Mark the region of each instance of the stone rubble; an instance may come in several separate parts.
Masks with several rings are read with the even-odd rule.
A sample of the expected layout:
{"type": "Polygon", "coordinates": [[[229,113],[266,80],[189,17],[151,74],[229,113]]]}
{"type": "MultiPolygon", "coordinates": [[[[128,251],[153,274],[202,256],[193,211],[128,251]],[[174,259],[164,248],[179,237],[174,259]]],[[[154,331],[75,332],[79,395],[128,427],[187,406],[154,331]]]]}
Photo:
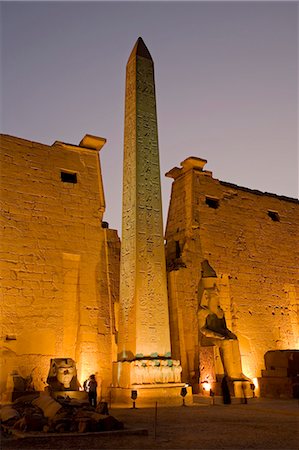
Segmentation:
{"type": "Polygon", "coordinates": [[[59,398],[55,400],[51,397],[47,395],[41,395],[41,397],[38,392],[36,395],[23,396],[15,401],[14,403],[2,406],[0,410],[1,427],[1,431],[6,435],[12,434],[17,431],[26,432],[61,433],[76,433],[108,431],[124,429],[124,425],[108,413],[107,403],[101,402],[96,408],[92,408],[88,403],[68,398],[59,398]]]}

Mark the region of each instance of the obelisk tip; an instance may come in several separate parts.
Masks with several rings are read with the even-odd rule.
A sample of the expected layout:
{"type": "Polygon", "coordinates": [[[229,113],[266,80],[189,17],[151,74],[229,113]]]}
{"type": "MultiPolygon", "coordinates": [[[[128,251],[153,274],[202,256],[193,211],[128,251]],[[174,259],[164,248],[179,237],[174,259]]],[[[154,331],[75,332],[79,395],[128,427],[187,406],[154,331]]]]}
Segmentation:
{"type": "Polygon", "coordinates": [[[129,60],[137,56],[142,57],[148,59],[152,61],[152,58],[149,51],[141,37],[139,37],[136,42],[130,55],[129,60]]]}

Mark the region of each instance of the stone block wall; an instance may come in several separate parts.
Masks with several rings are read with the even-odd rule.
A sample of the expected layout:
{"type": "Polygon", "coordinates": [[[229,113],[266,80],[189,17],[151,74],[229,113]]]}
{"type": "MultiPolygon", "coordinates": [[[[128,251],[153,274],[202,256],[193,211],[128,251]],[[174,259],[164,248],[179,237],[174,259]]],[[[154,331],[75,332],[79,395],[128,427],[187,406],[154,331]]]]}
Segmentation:
{"type": "Polygon", "coordinates": [[[225,312],[228,327],[237,334],[240,344],[244,372],[252,378],[261,376],[261,371],[264,367],[264,354],[269,350],[298,348],[299,341],[298,324],[299,291],[298,280],[299,254],[298,240],[299,202],[296,200],[242,188],[213,178],[211,173],[203,170],[204,160],[190,158],[182,163],[182,168],[172,169],[167,175],[174,178],[166,232],[166,252],[167,258],[173,357],[182,360],[184,381],[193,382],[199,377],[199,341],[197,319],[198,300],[197,295],[201,261],[207,258],[219,277],[221,305],[225,312]]]}
{"type": "Polygon", "coordinates": [[[57,142],[49,146],[9,136],[1,135],[1,142],[1,250],[1,353],[3,370],[0,381],[2,392],[6,392],[12,370],[16,370],[23,376],[27,376],[32,372],[36,389],[44,389],[51,357],[69,357],[76,360],[79,378],[81,382],[91,373],[96,373],[98,380],[102,382],[104,391],[111,381],[112,355],[115,344],[114,303],[118,298],[119,252],[119,239],[116,231],[104,228],[102,223],[105,206],[99,158],[97,150],[57,142]],[[67,173],[66,180],[77,178],[77,183],[62,181],[61,172],[67,173]]]}

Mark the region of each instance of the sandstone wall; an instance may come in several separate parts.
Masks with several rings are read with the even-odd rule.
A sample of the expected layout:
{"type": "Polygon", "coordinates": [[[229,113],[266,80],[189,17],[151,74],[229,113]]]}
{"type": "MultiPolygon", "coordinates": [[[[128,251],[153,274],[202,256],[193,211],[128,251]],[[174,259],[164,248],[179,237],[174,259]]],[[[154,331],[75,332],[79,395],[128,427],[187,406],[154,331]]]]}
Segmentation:
{"type": "Polygon", "coordinates": [[[49,366],[50,357],[70,357],[76,360],[81,383],[91,373],[96,373],[104,388],[111,382],[111,362],[115,344],[114,303],[118,299],[119,241],[116,231],[103,228],[102,222],[105,205],[98,151],[56,142],[50,146],[3,135],[1,139],[1,217],[3,233],[1,237],[1,340],[2,363],[1,390],[5,392],[11,370],[17,370],[23,377],[33,372],[36,388],[43,389],[49,366]],[[61,171],[77,174],[77,184],[61,182],[61,171]]]}
{"type": "Polygon", "coordinates": [[[239,337],[244,372],[251,377],[259,377],[264,366],[264,354],[269,350],[298,348],[298,308],[299,300],[298,271],[299,263],[298,230],[299,214],[298,201],[245,189],[214,179],[211,173],[201,170],[205,162],[191,158],[182,163],[183,167],[174,169],[166,175],[174,178],[166,232],[166,248],[167,258],[173,357],[182,359],[184,380],[195,383],[199,373],[199,359],[197,313],[198,305],[197,288],[200,277],[200,262],[207,258],[219,277],[221,304],[225,312],[228,325],[239,337]],[[269,217],[268,211],[274,216],[275,222],[269,217]]]}

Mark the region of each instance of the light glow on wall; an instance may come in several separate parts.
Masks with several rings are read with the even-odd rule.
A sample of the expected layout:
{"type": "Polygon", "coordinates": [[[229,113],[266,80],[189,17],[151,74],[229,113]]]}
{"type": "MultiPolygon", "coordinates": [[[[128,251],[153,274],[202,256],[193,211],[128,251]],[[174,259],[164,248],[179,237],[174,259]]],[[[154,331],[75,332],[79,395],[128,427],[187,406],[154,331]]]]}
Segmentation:
{"type": "Polygon", "coordinates": [[[203,381],[203,389],[204,391],[208,391],[209,392],[211,388],[211,384],[209,382],[205,381],[204,383],[203,381]]]}

